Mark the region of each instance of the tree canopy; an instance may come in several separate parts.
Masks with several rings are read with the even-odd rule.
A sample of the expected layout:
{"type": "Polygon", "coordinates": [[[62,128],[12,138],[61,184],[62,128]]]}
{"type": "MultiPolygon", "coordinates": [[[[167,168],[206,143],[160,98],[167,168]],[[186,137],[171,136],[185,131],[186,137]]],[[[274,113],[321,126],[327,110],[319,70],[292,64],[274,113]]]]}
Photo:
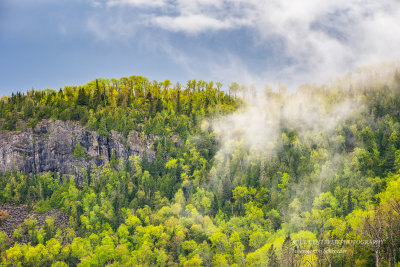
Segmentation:
{"type": "MultiPolygon", "coordinates": [[[[313,265],[330,266],[397,265],[400,260],[400,84],[397,71],[392,81],[381,85],[349,86],[338,83],[330,87],[311,85],[301,87],[309,95],[323,99],[327,108],[341,101],[351,99],[360,105],[360,111],[354,116],[348,116],[329,132],[321,130],[308,136],[301,135],[299,130],[287,125],[280,127],[274,139],[258,150],[248,146],[243,141],[232,142],[230,151],[222,151],[220,139],[208,122],[249,105],[241,97],[255,95],[253,86],[250,91],[236,83],[229,87],[231,95],[220,90],[220,83],[191,80],[184,86],[172,85],[170,81],[152,82],[141,76],[123,77],[117,80],[98,79],[82,86],[64,88],[59,90],[34,90],[2,98],[0,102],[1,129],[12,131],[34,126],[42,119],[74,120],[104,136],[115,130],[127,135],[133,129],[145,134],[153,134],[159,136],[154,145],[155,160],[131,156],[127,161],[114,157],[109,164],[84,170],[83,182],[79,182],[73,175],[60,177],[57,173],[28,174],[17,172],[6,172],[0,176],[0,202],[18,205],[33,203],[34,211],[45,212],[52,208],[59,209],[69,216],[69,226],[59,230],[49,216],[42,228],[34,218],[28,218],[9,236],[0,231],[1,266],[73,266],[136,265],[155,266],[298,266],[313,265]]],[[[267,87],[263,96],[271,101],[296,97],[296,93],[282,89],[276,92],[267,87]]],[[[78,142],[73,149],[75,158],[86,157],[78,142]]]]}

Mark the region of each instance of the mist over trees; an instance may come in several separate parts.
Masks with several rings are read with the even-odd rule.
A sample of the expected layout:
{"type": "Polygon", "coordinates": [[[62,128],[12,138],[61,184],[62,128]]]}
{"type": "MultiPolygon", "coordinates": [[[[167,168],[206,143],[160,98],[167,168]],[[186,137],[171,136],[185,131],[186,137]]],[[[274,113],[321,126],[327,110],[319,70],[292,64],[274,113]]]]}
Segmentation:
{"type": "MultiPolygon", "coordinates": [[[[8,171],[0,176],[0,201],[8,205],[25,205],[36,212],[44,213],[51,209],[59,209],[69,216],[68,228],[58,229],[49,217],[42,228],[34,218],[26,219],[10,236],[0,231],[1,265],[8,266],[105,266],[166,266],[396,266],[400,259],[400,74],[392,65],[384,68],[364,69],[325,85],[304,85],[292,93],[282,86],[276,91],[267,86],[263,91],[233,83],[224,92],[220,83],[191,80],[184,85],[152,81],[140,76],[123,77],[119,79],[99,79],[77,87],[67,86],[59,90],[33,90],[0,98],[0,128],[6,131],[18,131],[34,126],[43,119],[79,121],[83,126],[108,136],[113,129],[127,136],[132,129],[144,135],[153,134],[159,137],[154,144],[155,159],[132,157],[126,161],[114,155],[108,164],[83,170],[83,182],[79,182],[74,175],[60,177],[57,173],[29,174],[8,171]]],[[[84,148],[78,144],[70,149],[76,158],[85,158],[84,148]]]]}

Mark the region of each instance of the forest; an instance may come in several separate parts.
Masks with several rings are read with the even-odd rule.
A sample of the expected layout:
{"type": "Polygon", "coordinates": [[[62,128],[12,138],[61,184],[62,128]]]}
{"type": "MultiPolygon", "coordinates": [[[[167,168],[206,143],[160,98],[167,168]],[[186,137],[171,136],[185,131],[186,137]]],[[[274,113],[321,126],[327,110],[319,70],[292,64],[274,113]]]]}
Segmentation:
{"type": "MultiPolygon", "coordinates": [[[[24,127],[34,127],[44,119],[79,122],[83,126],[107,137],[113,129],[126,136],[131,130],[158,136],[153,146],[155,158],[151,161],[144,157],[130,157],[128,161],[114,156],[108,164],[82,170],[84,180],[80,181],[73,175],[60,175],[56,172],[34,174],[15,171],[6,172],[0,175],[0,203],[26,207],[30,212],[43,213],[56,208],[68,216],[68,227],[60,229],[49,216],[41,228],[33,216],[14,228],[12,236],[0,231],[0,266],[400,266],[400,71],[395,69],[383,74],[380,70],[365,69],[326,85],[306,84],[293,91],[282,85],[273,89],[267,85],[263,90],[232,83],[224,91],[222,83],[190,80],[185,84],[151,81],[141,76],[123,77],[119,79],[97,79],[81,86],[67,86],[59,90],[48,89],[14,93],[0,98],[0,126],[2,131],[19,131],[24,127]]],[[[78,145],[72,149],[76,157],[85,157],[85,150],[78,145]]],[[[0,210],[0,224],[7,220],[8,210],[0,210]]]]}

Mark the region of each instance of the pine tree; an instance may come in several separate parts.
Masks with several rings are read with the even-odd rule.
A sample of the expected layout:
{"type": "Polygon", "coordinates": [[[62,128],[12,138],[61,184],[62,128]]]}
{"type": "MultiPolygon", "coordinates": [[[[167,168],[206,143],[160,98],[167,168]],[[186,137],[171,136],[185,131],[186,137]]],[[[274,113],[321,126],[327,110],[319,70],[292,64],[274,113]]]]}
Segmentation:
{"type": "Polygon", "coordinates": [[[78,159],[83,158],[86,156],[85,153],[84,149],[81,145],[80,142],[77,142],[74,149],[74,157],[78,159]]]}
{"type": "Polygon", "coordinates": [[[279,267],[278,257],[277,257],[274,246],[272,244],[270,248],[268,251],[268,266],[273,267],[279,267]]]}

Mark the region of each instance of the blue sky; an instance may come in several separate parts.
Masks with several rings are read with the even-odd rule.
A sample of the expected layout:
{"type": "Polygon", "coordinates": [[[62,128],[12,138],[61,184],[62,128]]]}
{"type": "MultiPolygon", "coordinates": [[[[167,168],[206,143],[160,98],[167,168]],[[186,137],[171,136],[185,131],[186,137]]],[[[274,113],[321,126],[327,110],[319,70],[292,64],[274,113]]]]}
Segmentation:
{"type": "Polygon", "coordinates": [[[152,80],[169,80],[184,83],[189,79],[196,79],[220,81],[227,85],[234,81],[247,85],[254,84],[260,87],[269,84],[283,83],[293,88],[305,82],[321,82],[352,70],[358,66],[383,61],[399,59],[400,52],[400,2],[393,0],[372,1],[368,0],[341,0],[325,2],[314,0],[295,1],[259,0],[123,0],[1,0],[0,5],[0,96],[19,90],[52,88],[57,89],[66,85],[80,85],[97,78],[118,78],[122,76],[142,75],[152,80]]]}

